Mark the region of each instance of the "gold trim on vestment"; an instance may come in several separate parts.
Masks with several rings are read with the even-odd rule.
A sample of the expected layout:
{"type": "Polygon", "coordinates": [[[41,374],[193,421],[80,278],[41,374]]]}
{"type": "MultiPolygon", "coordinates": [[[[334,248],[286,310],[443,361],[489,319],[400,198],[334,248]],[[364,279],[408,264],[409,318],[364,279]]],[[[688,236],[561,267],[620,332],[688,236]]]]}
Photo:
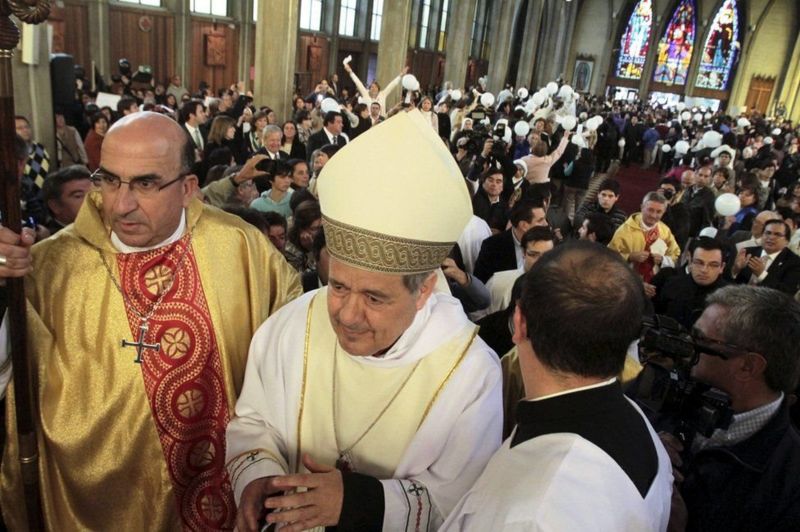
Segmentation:
{"type": "Polygon", "coordinates": [[[435,402],[443,389],[457,368],[458,368],[465,357],[475,338],[478,332],[478,327],[474,327],[474,329],[469,340],[465,346],[461,354],[458,358],[453,366],[440,384],[425,410],[420,422],[417,428],[421,427],[435,402]]]}
{"type": "Polygon", "coordinates": [[[310,334],[313,305],[319,292],[312,297],[308,309],[304,342],[303,365],[303,371],[301,387],[301,392],[297,425],[297,445],[295,473],[300,473],[301,455],[301,430],[306,390],[309,348],[310,344],[310,334]]]}
{"type": "Polygon", "coordinates": [[[323,214],[322,218],[328,252],[336,259],[353,266],[371,271],[400,274],[412,274],[429,272],[439,268],[456,243],[452,242],[434,242],[411,239],[388,235],[357,227],[331,219],[323,214]]]}
{"type": "MultiPolygon", "coordinates": [[[[273,453],[266,449],[261,448],[246,451],[239,454],[232,458],[226,463],[225,468],[230,471],[230,466],[236,461],[246,456],[264,454],[269,459],[279,465],[281,465],[281,461],[273,453]]],[[[248,463],[243,460],[230,472],[229,477],[232,485],[236,485],[238,479],[245,470],[256,463],[255,461],[248,463]]]]}

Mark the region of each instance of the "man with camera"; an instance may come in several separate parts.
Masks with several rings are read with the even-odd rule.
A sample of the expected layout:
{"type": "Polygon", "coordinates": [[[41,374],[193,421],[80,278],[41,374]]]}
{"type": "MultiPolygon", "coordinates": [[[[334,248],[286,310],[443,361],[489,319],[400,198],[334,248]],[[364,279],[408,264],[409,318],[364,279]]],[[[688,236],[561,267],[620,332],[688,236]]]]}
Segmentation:
{"type": "Polygon", "coordinates": [[[718,429],[708,438],[698,435],[686,449],[673,435],[661,434],[675,468],[675,477],[679,495],[674,497],[671,523],[675,529],[740,531],[753,530],[796,530],[800,519],[800,436],[790,422],[788,394],[796,387],[800,360],[796,346],[800,333],[800,303],[775,290],[751,286],[728,286],[709,296],[708,306],[695,324],[694,336],[703,344],[697,365],[692,368],[692,377],[730,395],[733,418],[727,430],[718,429]]]}

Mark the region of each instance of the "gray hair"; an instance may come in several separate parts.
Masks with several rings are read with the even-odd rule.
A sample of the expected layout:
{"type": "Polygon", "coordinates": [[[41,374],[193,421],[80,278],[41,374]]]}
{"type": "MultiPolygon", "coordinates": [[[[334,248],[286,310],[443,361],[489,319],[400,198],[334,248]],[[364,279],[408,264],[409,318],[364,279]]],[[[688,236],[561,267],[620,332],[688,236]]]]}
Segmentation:
{"type": "Polygon", "coordinates": [[[660,193],[656,191],[652,191],[647,193],[644,197],[642,201],[642,205],[648,202],[656,202],[665,205],[669,203],[666,197],[660,193]]]}
{"type": "Polygon", "coordinates": [[[410,293],[414,294],[418,292],[425,281],[433,274],[435,274],[435,271],[431,271],[414,274],[409,274],[403,275],[402,279],[403,283],[406,288],[410,293]]]}
{"type": "Polygon", "coordinates": [[[797,340],[800,336],[800,304],[785,294],[770,288],[741,285],[733,285],[718,290],[707,298],[707,306],[716,305],[724,308],[724,316],[716,324],[724,342],[741,347],[761,355],[766,359],[765,381],[768,387],[775,391],[792,392],[797,385],[800,368],[800,357],[797,350],[797,340]]]}
{"type": "Polygon", "coordinates": [[[281,135],[283,134],[282,130],[279,126],[272,124],[270,124],[265,127],[262,133],[262,138],[266,138],[268,135],[272,134],[277,133],[281,135]]]}

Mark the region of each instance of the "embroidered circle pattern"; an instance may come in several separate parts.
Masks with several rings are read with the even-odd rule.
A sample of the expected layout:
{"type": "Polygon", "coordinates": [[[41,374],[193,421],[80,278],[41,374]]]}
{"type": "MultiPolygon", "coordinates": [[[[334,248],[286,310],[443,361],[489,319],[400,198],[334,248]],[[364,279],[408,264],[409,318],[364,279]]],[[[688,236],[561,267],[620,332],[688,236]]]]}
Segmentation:
{"type": "MultiPolygon", "coordinates": [[[[229,418],[220,354],[196,262],[190,250],[171,285],[176,258],[180,257],[188,242],[185,236],[169,248],[116,256],[123,288],[138,312],[146,312],[168,286],[169,291],[150,320],[146,342],[160,345],[159,353],[148,351],[143,355],[142,368],[144,384],[172,483],[184,530],[215,530],[232,528],[235,510],[231,486],[224,467],[225,431],[229,418]]],[[[132,331],[138,331],[139,319],[129,308],[128,319],[132,331]]]]}

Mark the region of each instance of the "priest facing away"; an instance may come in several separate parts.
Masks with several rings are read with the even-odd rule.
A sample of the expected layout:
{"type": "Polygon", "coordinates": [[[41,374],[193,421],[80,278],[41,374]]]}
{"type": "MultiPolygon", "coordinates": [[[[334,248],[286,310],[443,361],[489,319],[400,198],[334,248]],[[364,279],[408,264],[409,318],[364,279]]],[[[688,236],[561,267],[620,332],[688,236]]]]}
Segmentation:
{"type": "Polygon", "coordinates": [[[538,530],[620,532],[653,532],[666,530],[669,518],[673,479],[669,458],[661,441],[639,408],[624,396],[616,376],[622,372],[629,344],[639,335],[644,304],[640,280],[616,253],[596,243],[579,242],[563,245],[544,255],[525,276],[522,294],[514,313],[514,334],[526,395],[516,410],[516,429],[487,464],[480,478],[456,506],[441,530],[445,532],[462,531],[538,530]]]}
{"type": "Polygon", "coordinates": [[[496,356],[480,338],[455,297],[435,291],[436,272],[471,217],[471,204],[457,165],[419,112],[401,113],[367,132],[338,152],[321,173],[318,188],[330,261],[328,286],[302,296],[265,321],[252,340],[243,388],[227,433],[227,465],[238,506],[238,530],[257,530],[259,520],[283,525],[289,532],[334,525],[340,530],[436,530],[477,478],[500,443],[502,424],[501,373],[496,356]]]}

